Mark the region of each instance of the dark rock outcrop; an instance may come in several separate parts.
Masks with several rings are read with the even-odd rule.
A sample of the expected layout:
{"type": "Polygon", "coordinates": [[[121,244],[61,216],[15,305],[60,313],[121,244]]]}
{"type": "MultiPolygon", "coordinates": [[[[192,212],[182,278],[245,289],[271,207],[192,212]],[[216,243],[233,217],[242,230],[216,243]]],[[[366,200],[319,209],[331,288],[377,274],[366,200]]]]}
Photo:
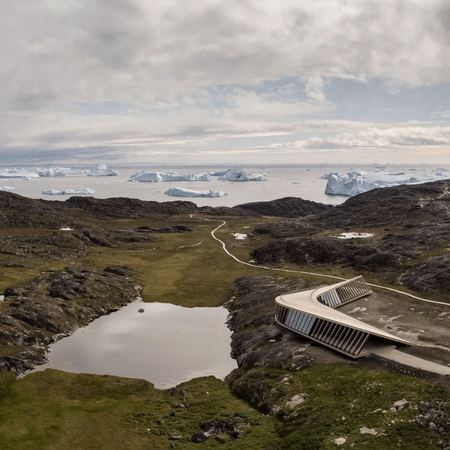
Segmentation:
{"type": "Polygon", "coordinates": [[[407,272],[401,275],[397,281],[399,284],[403,284],[413,290],[424,293],[446,292],[450,290],[450,257],[442,256],[431,258],[426,262],[411,269],[407,272]]]}
{"type": "Polygon", "coordinates": [[[269,264],[273,265],[285,263],[292,263],[300,265],[311,264],[341,264],[357,270],[377,270],[395,267],[398,265],[398,258],[393,252],[387,251],[381,251],[375,247],[341,240],[334,238],[320,239],[305,239],[301,241],[291,238],[286,239],[279,239],[253,251],[251,254],[252,259],[261,264],[269,264]]]}
{"type": "Polygon", "coordinates": [[[9,350],[0,357],[0,371],[14,370],[19,373],[45,362],[46,345],[74,332],[81,325],[85,325],[100,316],[114,311],[136,299],[139,294],[139,285],[129,277],[135,274],[130,268],[115,266],[109,267],[103,271],[85,269],[77,265],[71,265],[62,271],[51,271],[36,278],[29,283],[21,286],[8,288],[3,292],[5,297],[0,315],[0,344],[9,350]]]}
{"type": "Polygon", "coordinates": [[[242,209],[252,211],[260,215],[292,218],[303,217],[321,213],[332,210],[333,206],[293,197],[287,197],[285,198],[262,202],[255,202],[238,205],[238,209],[242,209]]]}
{"type": "Polygon", "coordinates": [[[349,199],[344,203],[322,214],[318,219],[327,228],[342,228],[368,225],[373,226],[400,226],[407,223],[450,222],[450,203],[442,200],[450,187],[450,180],[444,180],[416,185],[402,185],[377,189],[358,195],[349,199]]]}
{"type": "Polygon", "coordinates": [[[275,304],[274,300],[276,296],[288,291],[305,289],[307,285],[304,280],[297,278],[284,278],[272,276],[256,276],[236,280],[235,287],[236,296],[226,305],[230,312],[228,327],[233,331],[231,347],[231,354],[237,361],[240,368],[248,369],[254,367],[298,368],[307,366],[311,363],[310,359],[304,356],[302,350],[305,343],[310,342],[276,324],[274,317],[275,313],[275,304]]]}

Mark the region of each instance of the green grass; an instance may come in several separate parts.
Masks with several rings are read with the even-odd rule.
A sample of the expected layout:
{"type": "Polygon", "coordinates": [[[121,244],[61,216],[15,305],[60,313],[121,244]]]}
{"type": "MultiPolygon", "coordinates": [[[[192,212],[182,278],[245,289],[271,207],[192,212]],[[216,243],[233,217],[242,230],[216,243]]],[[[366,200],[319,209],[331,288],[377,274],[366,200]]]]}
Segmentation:
{"type": "Polygon", "coordinates": [[[152,384],[141,380],[119,378],[115,377],[64,373],[56,370],[47,370],[27,376],[11,385],[11,374],[2,374],[0,396],[5,391],[0,404],[0,449],[5,450],[39,449],[54,450],[107,449],[164,449],[173,448],[188,449],[199,448],[191,440],[192,435],[201,432],[200,425],[215,418],[222,419],[237,417],[244,418],[252,423],[251,432],[237,441],[223,435],[224,444],[213,438],[203,444],[201,448],[242,449],[260,449],[268,445],[274,438],[275,418],[264,416],[231,394],[225,383],[212,377],[200,378],[180,386],[187,393],[183,401],[190,404],[188,408],[176,409],[171,406],[180,398],[169,396],[166,392],[154,389],[152,384]],[[182,435],[181,440],[171,441],[171,436],[178,433],[182,435]]]}
{"type": "MultiPolygon", "coordinates": [[[[91,247],[88,256],[72,258],[87,268],[103,269],[108,265],[126,265],[135,269],[137,273],[136,278],[143,284],[143,299],[147,301],[168,302],[188,307],[199,306],[219,306],[231,298],[233,282],[240,277],[264,273],[261,269],[241,265],[223,252],[221,244],[212,238],[210,232],[224,220],[228,223],[216,232],[216,236],[225,242],[229,251],[243,261],[249,261],[251,251],[262,246],[271,240],[267,235],[253,235],[243,241],[236,240],[232,233],[250,233],[256,224],[277,219],[262,219],[216,218],[206,221],[199,217],[178,216],[162,221],[112,220],[105,223],[108,228],[125,229],[135,229],[140,226],[147,225],[156,228],[163,228],[179,224],[185,224],[195,231],[186,233],[154,234],[156,242],[142,244],[138,243],[109,248],[105,247],[91,247]]],[[[29,281],[41,273],[51,269],[63,269],[69,262],[52,259],[50,254],[48,258],[31,254],[25,257],[5,255],[0,255],[0,262],[23,264],[27,267],[3,267],[0,282],[0,290],[29,281]]],[[[293,264],[283,264],[276,268],[327,274],[345,278],[349,278],[362,274],[350,268],[327,264],[319,264],[298,266],[293,264]]],[[[49,236],[52,232],[42,229],[18,229],[1,231],[6,235],[30,237],[49,236]]],[[[366,281],[376,284],[385,284],[389,282],[384,272],[363,273],[366,281]]],[[[427,298],[446,301],[445,294],[429,294],[427,298]]],[[[312,280],[320,280],[325,284],[334,282],[325,278],[301,275],[312,280]]],[[[401,286],[396,286],[398,290],[414,293],[401,286]]],[[[380,230],[364,230],[380,234],[380,230]]],[[[400,267],[397,272],[405,269],[400,267]]]]}
{"type": "Polygon", "coordinates": [[[448,393],[427,383],[423,380],[384,371],[368,371],[356,369],[346,365],[323,365],[309,368],[299,372],[289,372],[272,369],[255,369],[246,373],[242,371],[242,380],[244,391],[256,405],[264,395],[254,395],[257,390],[269,393],[265,394],[265,398],[272,396],[272,400],[282,408],[278,414],[280,421],[277,430],[281,440],[278,447],[283,450],[296,449],[335,449],[334,439],[342,437],[348,439],[344,448],[352,448],[385,449],[398,448],[398,444],[407,449],[439,449],[437,443],[440,438],[434,437],[426,430],[417,426],[413,419],[418,412],[416,408],[420,401],[435,398],[448,399],[448,393]],[[398,400],[405,398],[411,402],[411,407],[399,412],[389,412],[389,408],[398,400]],[[306,401],[293,410],[285,406],[287,401],[297,394],[306,397],[306,401]],[[378,432],[377,436],[360,434],[361,427],[373,428],[378,432]],[[288,374],[289,382],[283,382],[288,374]]]}
{"type": "MultiPolygon", "coordinates": [[[[188,307],[199,306],[220,306],[231,297],[233,283],[237,278],[261,273],[260,269],[243,266],[224,253],[219,243],[213,239],[210,233],[221,221],[208,222],[198,219],[190,219],[190,223],[177,219],[173,219],[164,226],[185,223],[195,232],[176,234],[155,234],[157,241],[149,244],[137,244],[128,249],[94,247],[88,257],[80,259],[80,263],[93,267],[104,267],[106,260],[110,266],[116,264],[130,266],[138,272],[137,278],[143,283],[143,301],[168,302],[188,307]]],[[[240,256],[248,262],[250,250],[260,245],[259,241],[245,245],[240,256]]],[[[242,222],[232,218],[231,222],[238,223],[237,227],[242,227],[242,222]]],[[[229,231],[227,230],[219,235],[224,234],[234,240],[229,231]]]]}
{"type": "Polygon", "coordinates": [[[197,378],[177,387],[185,392],[184,398],[169,395],[169,391],[156,390],[151,383],[141,380],[104,376],[66,373],[54,370],[35,373],[15,382],[12,373],[0,374],[0,448],[6,450],[26,450],[31,449],[54,450],[104,449],[111,450],[127,448],[138,449],[252,449],[294,450],[313,449],[328,450],[335,449],[334,439],[344,437],[348,440],[344,448],[385,449],[404,448],[413,450],[438,449],[437,441],[441,438],[416,425],[414,419],[419,401],[434,398],[448,398],[448,394],[422,380],[388,372],[360,370],[347,365],[322,365],[295,372],[273,369],[254,369],[248,372],[240,371],[241,381],[249,400],[253,398],[253,406],[230,393],[227,383],[212,377],[197,378]],[[224,420],[240,416],[252,424],[248,433],[236,440],[226,433],[197,445],[190,438],[201,431],[200,425],[215,419],[224,420]],[[263,397],[282,407],[278,413],[267,416],[256,410],[256,405],[263,397]],[[388,412],[394,402],[403,398],[411,401],[411,407],[399,412],[388,412]],[[291,411],[285,404],[296,394],[306,397],[306,401],[291,411]],[[359,434],[362,427],[376,429],[377,436],[359,434]],[[174,403],[179,402],[187,403],[188,408],[173,408],[174,403]],[[181,440],[171,440],[173,434],[181,434],[181,440]]]}
{"type": "MultiPolygon", "coordinates": [[[[380,408],[386,411],[397,400],[405,397],[414,404],[432,397],[446,397],[445,393],[421,380],[387,372],[363,371],[347,366],[326,365],[295,372],[260,368],[241,375],[246,389],[243,395],[251,404],[231,394],[227,384],[212,377],[196,379],[182,385],[189,408],[173,409],[172,404],[179,400],[143,381],[106,376],[71,374],[53,370],[33,374],[16,381],[12,373],[0,373],[0,449],[8,450],[149,449],[215,449],[336,449],[333,439],[346,436],[347,442],[343,448],[386,449],[400,448],[415,449],[437,449],[437,439],[410,421],[416,410],[410,409],[395,413],[374,412],[380,408]],[[236,416],[245,418],[253,424],[250,432],[238,441],[225,436],[199,444],[191,443],[191,435],[200,432],[199,425],[215,418],[229,418],[236,416]],[[252,396],[256,387],[268,388],[269,398],[282,408],[278,415],[266,416],[257,411],[252,396]],[[305,394],[308,399],[293,412],[286,407],[286,401],[296,394],[305,394]],[[364,426],[377,429],[379,436],[361,435],[359,429],[364,426]],[[182,439],[174,441],[169,438],[175,433],[181,433],[182,439]],[[291,378],[287,384],[280,381],[287,376],[291,378]]],[[[103,269],[110,265],[125,265],[136,269],[136,279],[143,283],[143,300],[165,302],[188,306],[220,306],[232,296],[233,282],[240,277],[272,272],[241,265],[223,253],[221,246],[209,233],[222,219],[207,222],[198,218],[176,217],[158,222],[126,221],[109,221],[104,225],[111,228],[132,229],[145,225],[160,228],[183,223],[194,230],[190,233],[155,234],[156,242],[144,244],[129,244],[113,248],[92,247],[88,256],[72,259],[90,269],[103,269]]],[[[67,266],[69,262],[31,255],[27,257],[0,255],[0,262],[22,264],[27,267],[2,267],[1,289],[30,281],[42,272],[67,266]]],[[[225,218],[228,224],[216,232],[232,253],[244,261],[248,261],[250,252],[268,242],[269,236],[256,236],[237,242],[231,232],[248,233],[261,219],[245,219],[225,218]]],[[[330,265],[303,266],[284,265],[286,269],[323,273],[350,278],[361,273],[330,265]]],[[[21,230],[2,230],[2,234],[22,235],[26,238],[49,235],[49,230],[21,230]]],[[[383,273],[363,274],[367,282],[384,284],[383,273]]],[[[312,276],[300,276],[327,284],[334,281],[312,276]]],[[[288,273],[277,272],[281,276],[296,276],[288,273]]]]}

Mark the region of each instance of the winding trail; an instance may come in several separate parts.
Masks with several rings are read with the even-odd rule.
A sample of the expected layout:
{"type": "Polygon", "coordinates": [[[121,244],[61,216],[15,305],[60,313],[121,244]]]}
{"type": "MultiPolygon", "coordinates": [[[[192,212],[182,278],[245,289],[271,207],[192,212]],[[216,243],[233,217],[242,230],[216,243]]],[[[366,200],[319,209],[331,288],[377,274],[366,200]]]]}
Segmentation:
{"type": "MultiPolygon", "coordinates": [[[[224,221],[220,225],[210,232],[211,236],[222,245],[223,251],[237,262],[250,267],[265,270],[276,271],[309,275],[343,281],[348,279],[330,275],[303,271],[286,269],[276,268],[249,263],[241,260],[228,251],[224,242],[215,235],[215,232],[224,226],[228,222],[224,221]]],[[[450,304],[445,302],[435,301],[419,297],[396,289],[380,285],[369,283],[365,283],[373,288],[385,290],[399,294],[424,302],[446,306],[450,306],[450,304]]],[[[212,221],[209,219],[205,219],[203,220],[212,221]]]]}
{"type": "MultiPolygon", "coordinates": [[[[450,368],[434,362],[399,351],[394,346],[388,345],[379,345],[373,349],[372,353],[383,360],[393,361],[405,367],[422,370],[436,374],[450,376],[450,368]]],[[[274,268],[248,263],[239,259],[228,251],[225,243],[214,234],[227,223],[224,221],[220,225],[210,232],[211,236],[222,245],[223,251],[237,262],[246,266],[259,269],[309,275],[337,280],[343,281],[348,279],[340,277],[324,274],[295,270],[274,268]]],[[[420,301],[439,305],[450,306],[448,303],[426,299],[398,290],[384,286],[368,283],[370,287],[394,292],[420,301]]],[[[209,219],[204,219],[210,221],[209,219]]]]}

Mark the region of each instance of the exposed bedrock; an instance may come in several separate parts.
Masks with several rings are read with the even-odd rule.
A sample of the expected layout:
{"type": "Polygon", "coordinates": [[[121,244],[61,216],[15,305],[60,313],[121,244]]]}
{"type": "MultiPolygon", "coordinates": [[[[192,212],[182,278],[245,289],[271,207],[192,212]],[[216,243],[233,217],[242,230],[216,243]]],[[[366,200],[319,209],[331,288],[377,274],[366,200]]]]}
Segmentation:
{"type": "Polygon", "coordinates": [[[333,206],[319,203],[294,197],[287,197],[285,198],[263,202],[255,202],[238,205],[238,208],[255,212],[261,215],[293,218],[309,216],[331,210],[333,206]]]}
{"type": "Polygon", "coordinates": [[[449,201],[450,180],[439,181],[408,186],[403,185],[377,189],[352,197],[344,203],[322,214],[318,219],[326,228],[341,228],[365,225],[376,226],[384,226],[403,225],[413,218],[415,222],[432,223],[442,222],[450,223],[449,206],[449,201]]]}
{"type": "Polygon", "coordinates": [[[450,257],[443,256],[439,257],[434,257],[403,274],[399,277],[398,282],[403,284],[413,290],[425,293],[429,293],[444,292],[450,290],[450,257]]]}
{"type": "Polygon", "coordinates": [[[304,270],[311,270],[310,264],[332,264],[344,271],[348,268],[359,272],[376,271],[380,273],[386,283],[395,284],[403,284],[412,289],[420,292],[441,293],[450,290],[449,276],[446,266],[449,258],[446,254],[450,240],[450,180],[406,186],[397,186],[375,190],[353,197],[342,204],[321,213],[290,221],[267,223],[255,226],[253,233],[257,235],[267,235],[271,241],[251,253],[251,258],[259,263],[267,265],[277,265],[285,263],[297,264],[304,270]],[[338,235],[343,232],[368,232],[373,234],[369,239],[338,239],[338,235]]]}
{"type": "Polygon", "coordinates": [[[87,226],[87,221],[106,220],[111,218],[120,219],[161,219],[183,214],[201,214],[218,216],[253,217],[260,215],[269,215],[283,217],[299,217],[330,210],[331,206],[296,198],[289,198],[265,202],[260,202],[234,207],[198,207],[195,203],[187,201],[158,202],[127,198],[118,198],[100,199],[92,197],[71,197],[65,201],[54,201],[31,199],[12,193],[1,191],[0,196],[0,223],[2,228],[24,228],[37,227],[52,228],[71,227],[78,228],[87,226]]]}
{"type": "Polygon", "coordinates": [[[281,277],[272,275],[248,276],[235,282],[235,295],[226,305],[230,313],[227,326],[233,331],[231,346],[232,350],[231,354],[237,360],[239,368],[246,369],[257,367],[270,367],[296,370],[310,365],[317,360],[349,361],[349,359],[323,347],[314,345],[314,352],[309,349],[311,341],[278,325],[275,320],[275,298],[282,293],[292,291],[309,289],[321,283],[310,284],[298,277],[281,277]]]}
{"type": "MultiPolygon", "coordinates": [[[[360,367],[380,367],[379,363],[371,360],[356,361],[290,331],[275,322],[275,298],[285,292],[312,289],[322,283],[309,283],[297,277],[284,277],[272,275],[262,275],[242,278],[235,282],[235,295],[226,305],[230,312],[228,325],[232,331],[232,355],[237,361],[239,367],[226,377],[233,393],[249,402],[265,414],[275,413],[281,408],[277,407],[283,395],[278,390],[270,386],[264,372],[270,368],[296,371],[313,365],[333,363],[350,364],[360,367]]],[[[291,377],[288,373],[276,382],[280,386],[291,377]]]]}
{"type": "Polygon", "coordinates": [[[136,299],[139,294],[139,285],[131,279],[135,272],[125,267],[111,266],[102,271],[89,270],[73,264],[61,271],[50,271],[36,278],[28,284],[8,288],[4,292],[5,300],[1,303],[0,320],[0,343],[3,347],[3,355],[0,359],[0,371],[14,370],[18,372],[22,372],[45,362],[46,345],[74,332],[81,325],[85,325],[100,316],[112,312],[136,299]]]}
{"type": "Polygon", "coordinates": [[[270,264],[293,263],[300,265],[310,263],[324,264],[329,263],[339,263],[357,270],[373,270],[384,269],[398,266],[398,256],[392,252],[378,249],[377,247],[365,245],[358,245],[333,238],[327,239],[307,240],[299,241],[292,238],[287,239],[279,239],[253,251],[251,255],[252,259],[262,264],[270,264]]]}
{"type": "Polygon", "coordinates": [[[0,223],[3,228],[27,228],[31,227],[58,228],[64,227],[83,228],[87,227],[89,222],[99,220],[103,222],[111,218],[124,219],[132,218],[139,219],[155,219],[169,217],[180,214],[198,213],[199,209],[194,203],[185,201],[162,202],[146,201],[128,198],[121,198],[99,199],[91,197],[71,197],[65,201],[53,201],[30,199],[8,192],[0,192],[0,223]]]}

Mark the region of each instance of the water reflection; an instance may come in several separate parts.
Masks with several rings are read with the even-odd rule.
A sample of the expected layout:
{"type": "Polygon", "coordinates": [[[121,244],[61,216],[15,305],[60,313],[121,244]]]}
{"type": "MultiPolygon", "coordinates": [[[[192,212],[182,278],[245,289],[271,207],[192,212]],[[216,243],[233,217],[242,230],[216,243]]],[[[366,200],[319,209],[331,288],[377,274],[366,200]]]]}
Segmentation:
{"type": "Polygon", "coordinates": [[[99,318],[84,328],[80,329],[71,336],[63,339],[52,345],[48,364],[38,367],[34,371],[52,368],[79,373],[105,374],[145,379],[154,383],[156,388],[168,388],[198,376],[213,375],[222,379],[238,365],[230,356],[230,332],[225,324],[228,313],[225,308],[184,308],[170,304],[154,303],[145,303],[139,301],[128,305],[115,313],[99,318]],[[141,308],[145,309],[143,313],[137,312],[141,308]]]}

